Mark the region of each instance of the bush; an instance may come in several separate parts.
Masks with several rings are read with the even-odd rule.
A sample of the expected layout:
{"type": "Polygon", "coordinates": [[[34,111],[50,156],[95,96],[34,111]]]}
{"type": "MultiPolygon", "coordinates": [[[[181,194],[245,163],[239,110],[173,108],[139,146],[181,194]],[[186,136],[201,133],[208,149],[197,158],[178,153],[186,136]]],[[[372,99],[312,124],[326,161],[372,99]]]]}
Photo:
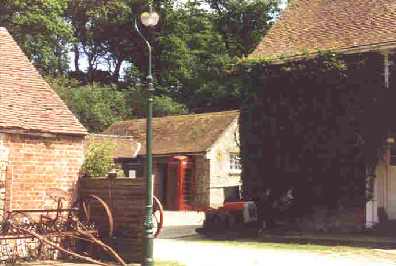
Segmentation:
{"type": "Polygon", "coordinates": [[[82,166],[82,171],[85,176],[92,177],[105,177],[108,173],[114,166],[112,155],[113,151],[115,147],[113,143],[109,142],[103,143],[94,143],[90,144],[86,153],[86,157],[83,165],[82,166]]]}

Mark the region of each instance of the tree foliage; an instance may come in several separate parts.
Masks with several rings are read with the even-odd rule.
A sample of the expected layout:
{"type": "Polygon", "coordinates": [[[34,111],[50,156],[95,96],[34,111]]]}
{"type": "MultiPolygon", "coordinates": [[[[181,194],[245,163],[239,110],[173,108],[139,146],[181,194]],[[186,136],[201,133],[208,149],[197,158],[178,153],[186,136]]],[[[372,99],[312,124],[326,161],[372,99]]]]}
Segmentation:
{"type": "Polygon", "coordinates": [[[24,51],[43,73],[54,75],[64,74],[68,68],[67,45],[73,41],[73,34],[72,29],[66,20],[64,14],[69,2],[62,0],[34,0],[30,1],[18,0],[4,0],[0,2],[0,24],[6,27],[17,41],[24,51]]]}
{"type": "MultiPolygon", "coordinates": [[[[134,28],[135,21],[143,10],[147,10],[148,2],[143,0],[115,0],[107,1],[85,0],[33,0],[5,0],[0,2],[0,23],[6,26],[29,57],[43,73],[60,80],[56,84],[59,92],[70,108],[90,130],[99,131],[114,121],[134,116],[142,116],[145,103],[144,83],[148,65],[147,47],[134,28]],[[79,84],[73,83],[72,87],[64,81],[66,77],[77,80],[79,84]]],[[[174,0],[152,1],[154,7],[161,15],[160,23],[152,29],[139,24],[140,29],[153,46],[153,66],[155,81],[155,114],[161,115],[194,112],[213,111],[238,108],[240,103],[240,88],[244,86],[240,78],[228,74],[227,69],[236,62],[238,57],[246,56],[257,44],[269,27],[277,11],[278,2],[274,0],[245,0],[241,1],[201,0],[178,1],[174,0]]]]}
{"type": "Polygon", "coordinates": [[[243,178],[246,196],[268,200],[273,203],[282,199],[291,190],[294,198],[294,213],[303,214],[317,204],[333,209],[354,206],[363,207],[367,199],[366,195],[367,177],[373,173],[378,161],[382,158],[384,141],[390,129],[384,118],[389,113],[391,90],[384,90],[383,79],[383,57],[378,54],[353,55],[341,57],[329,54],[325,54],[315,59],[311,59],[279,65],[270,65],[265,62],[246,63],[242,68],[249,84],[243,94],[244,102],[241,114],[241,149],[243,165],[243,178]]]}
{"type": "Polygon", "coordinates": [[[66,80],[61,81],[58,79],[51,82],[52,86],[72,111],[85,126],[89,131],[96,132],[101,132],[114,123],[130,117],[130,111],[127,105],[127,96],[124,92],[112,87],[106,87],[96,84],[84,86],[79,86],[77,82],[66,80]]]}
{"type": "Polygon", "coordinates": [[[217,16],[214,19],[217,30],[223,37],[224,42],[229,54],[233,56],[244,57],[248,56],[254,49],[263,36],[271,26],[273,21],[274,15],[279,12],[279,1],[271,0],[243,1],[233,0],[205,0],[214,11],[217,16]]]}
{"type": "MultiPolygon", "coordinates": [[[[89,85],[81,86],[77,80],[54,78],[48,78],[48,81],[72,111],[89,131],[94,132],[102,132],[111,125],[116,122],[135,117],[143,117],[145,113],[145,109],[147,98],[144,89],[138,86],[121,89],[113,86],[97,84],[96,83],[89,85]]],[[[154,116],[160,116],[176,114],[183,114],[187,112],[187,108],[183,104],[176,102],[171,98],[167,96],[155,96],[153,112],[154,116]]]]}

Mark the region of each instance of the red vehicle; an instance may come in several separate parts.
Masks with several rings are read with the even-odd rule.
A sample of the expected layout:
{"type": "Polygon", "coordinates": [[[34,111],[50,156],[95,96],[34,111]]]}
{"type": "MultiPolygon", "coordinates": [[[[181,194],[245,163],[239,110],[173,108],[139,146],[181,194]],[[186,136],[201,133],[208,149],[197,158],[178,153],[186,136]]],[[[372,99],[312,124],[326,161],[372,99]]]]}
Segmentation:
{"type": "Polygon", "coordinates": [[[225,230],[237,228],[242,226],[251,224],[257,222],[257,213],[256,204],[252,201],[244,201],[240,201],[232,202],[225,202],[224,205],[217,209],[213,209],[209,210],[205,213],[205,219],[203,229],[203,231],[213,231],[220,232],[225,230]]]}

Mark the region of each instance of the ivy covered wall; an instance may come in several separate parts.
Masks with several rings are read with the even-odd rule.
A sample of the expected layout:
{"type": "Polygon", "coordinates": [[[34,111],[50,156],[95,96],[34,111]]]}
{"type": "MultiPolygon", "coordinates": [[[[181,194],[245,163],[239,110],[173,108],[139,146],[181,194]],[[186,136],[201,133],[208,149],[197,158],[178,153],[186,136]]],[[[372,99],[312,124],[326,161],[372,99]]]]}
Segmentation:
{"type": "Polygon", "coordinates": [[[289,63],[272,65],[262,60],[246,61],[239,65],[239,73],[245,77],[246,89],[241,93],[244,101],[241,108],[240,125],[242,172],[243,184],[245,197],[268,202],[270,206],[280,206],[279,202],[287,195],[292,198],[289,210],[290,215],[311,212],[314,206],[324,206],[330,209],[336,209],[342,207],[363,207],[367,199],[366,187],[367,177],[373,170],[383,151],[385,138],[392,130],[393,116],[396,112],[392,108],[392,99],[396,99],[395,90],[392,80],[390,89],[385,89],[384,76],[384,55],[377,53],[347,55],[343,56],[327,53],[312,59],[289,63]]]}

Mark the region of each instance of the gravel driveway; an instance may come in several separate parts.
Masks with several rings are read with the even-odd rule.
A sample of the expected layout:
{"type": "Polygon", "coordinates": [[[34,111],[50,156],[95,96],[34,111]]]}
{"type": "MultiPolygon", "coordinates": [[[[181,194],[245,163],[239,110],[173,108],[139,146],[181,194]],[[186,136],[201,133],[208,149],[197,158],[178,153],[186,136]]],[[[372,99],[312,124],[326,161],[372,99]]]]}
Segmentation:
{"type": "Polygon", "coordinates": [[[279,249],[274,249],[246,247],[236,247],[228,245],[212,244],[207,242],[176,240],[178,239],[155,239],[155,260],[172,261],[177,261],[188,266],[209,266],[213,265],[236,266],[262,266],[270,265],[281,266],[285,265],[302,266],[364,266],[385,266],[396,265],[396,260],[387,257],[385,251],[381,257],[381,251],[378,251],[379,256],[368,256],[356,254],[349,255],[331,254],[322,254],[314,252],[279,249]]]}

